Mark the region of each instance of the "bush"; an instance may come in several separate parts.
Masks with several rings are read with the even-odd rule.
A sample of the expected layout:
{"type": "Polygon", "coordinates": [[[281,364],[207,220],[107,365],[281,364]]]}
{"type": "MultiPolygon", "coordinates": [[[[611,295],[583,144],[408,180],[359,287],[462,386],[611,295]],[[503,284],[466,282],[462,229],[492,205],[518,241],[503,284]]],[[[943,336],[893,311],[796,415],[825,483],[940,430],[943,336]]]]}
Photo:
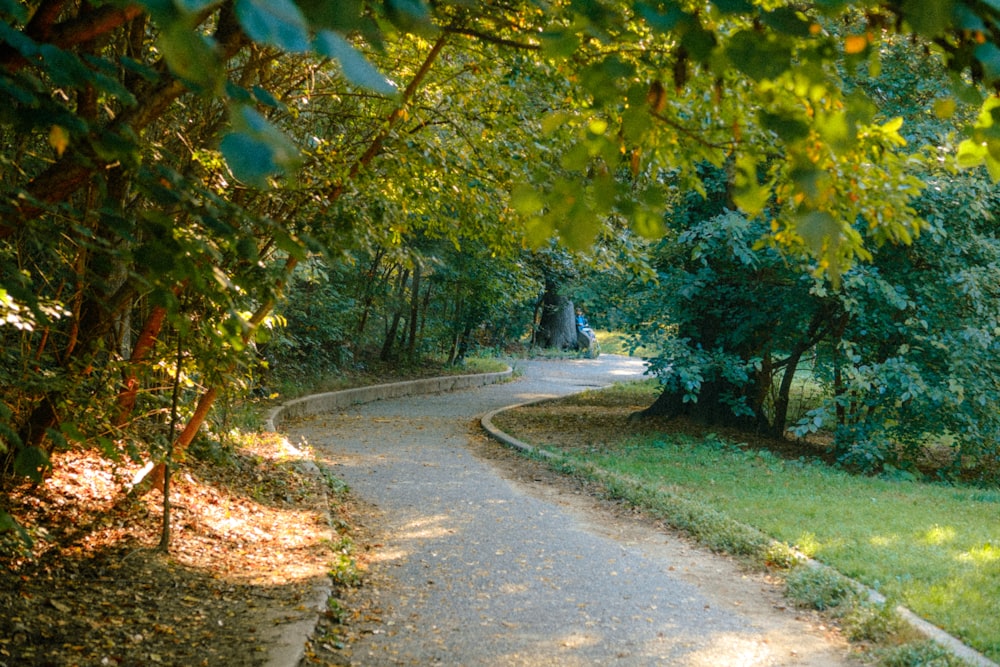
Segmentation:
{"type": "Polygon", "coordinates": [[[882,667],[967,667],[967,663],[951,654],[943,647],[931,641],[924,641],[885,649],[875,652],[875,656],[882,667]]]}
{"type": "Polygon", "coordinates": [[[842,620],[844,629],[850,641],[859,642],[865,641],[878,643],[900,633],[904,628],[904,622],[891,604],[887,603],[866,602],[857,603],[844,615],[842,620]]]}
{"type": "Polygon", "coordinates": [[[786,594],[799,605],[821,611],[833,609],[843,604],[852,598],[856,593],[855,585],[851,580],[830,568],[805,565],[792,570],[786,581],[786,594]]]}

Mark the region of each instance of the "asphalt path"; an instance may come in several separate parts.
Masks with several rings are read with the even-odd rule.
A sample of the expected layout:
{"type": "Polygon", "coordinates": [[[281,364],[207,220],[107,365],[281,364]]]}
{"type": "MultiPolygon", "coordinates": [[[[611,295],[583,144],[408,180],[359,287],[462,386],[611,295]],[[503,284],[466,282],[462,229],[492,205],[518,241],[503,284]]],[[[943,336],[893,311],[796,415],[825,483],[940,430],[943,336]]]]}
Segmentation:
{"type": "Polygon", "coordinates": [[[651,525],[605,515],[581,495],[512,479],[486,458],[474,454],[474,419],[506,405],[575,392],[641,376],[644,366],[637,360],[605,355],[593,360],[519,362],[514,381],[471,390],[374,402],[303,420],[288,430],[292,441],[304,439],[356,496],[377,509],[368,520],[377,538],[372,567],[379,612],[354,622],[368,625],[345,652],[355,665],[691,665],[852,665],[844,644],[815,620],[789,607],[761,575],[746,574],[731,562],[651,525]]]}

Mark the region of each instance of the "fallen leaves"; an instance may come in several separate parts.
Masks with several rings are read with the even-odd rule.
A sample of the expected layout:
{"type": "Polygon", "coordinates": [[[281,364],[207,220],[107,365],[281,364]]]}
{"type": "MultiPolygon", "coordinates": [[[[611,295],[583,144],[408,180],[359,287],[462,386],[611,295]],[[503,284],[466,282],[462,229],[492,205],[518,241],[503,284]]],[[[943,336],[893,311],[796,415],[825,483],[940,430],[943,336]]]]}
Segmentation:
{"type": "Polygon", "coordinates": [[[241,444],[224,465],[188,459],[173,478],[173,536],[169,555],[156,550],[162,506],[158,491],[134,500],[122,495],[130,471],[89,452],[60,452],[56,473],[37,489],[15,489],[6,500],[13,515],[35,528],[36,544],[31,556],[0,552],[0,563],[6,571],[5,586],[0,589],[0,663],[24,665],[201,665],[252,666],[264,664],[274,622],[285,611],[300,619],[318,581],[325,579],[330,556],[330,529],[325,481],[304,472],[295,456],[276,439],[259,438],[241,444]]]}

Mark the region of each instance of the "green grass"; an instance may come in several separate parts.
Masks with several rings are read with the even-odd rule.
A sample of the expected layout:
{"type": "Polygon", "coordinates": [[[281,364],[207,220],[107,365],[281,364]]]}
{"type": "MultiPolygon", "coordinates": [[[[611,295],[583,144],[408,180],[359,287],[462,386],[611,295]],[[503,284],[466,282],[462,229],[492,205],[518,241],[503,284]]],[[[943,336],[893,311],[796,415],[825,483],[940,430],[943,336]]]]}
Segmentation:
{"type": "Polygon", "coordinates": [[[741,523],[795,547],[844,574],[875,589],[960,638],[995,660],[1000,659],[1000,494],[996,491],[859,477],[815,463],[783,460],[768,452],[745,449],[712,436],[698,441],[687,436],[636,439],[595,453],[574,453],[565,465],[618,486],[613,492],[648,505],[669,506],[664,513],[697,534],[706,521],[719,524],[703,531],[710,535],[723,534],[722,543],[709,546],[738,552],[756,549],[760,540],[752,534],[733,536],[741,523]],[[704,515],[690,519],[700,506],[704,515]]]}
{"type": "Polygon", "coordinates": [[[649,356],[649,352],[646,348],[640,347],[633,351],[630,346],[630,342],[625,334],[616,331],[594,330],[602,354],[614,354],[639,357],[649,356]]]}

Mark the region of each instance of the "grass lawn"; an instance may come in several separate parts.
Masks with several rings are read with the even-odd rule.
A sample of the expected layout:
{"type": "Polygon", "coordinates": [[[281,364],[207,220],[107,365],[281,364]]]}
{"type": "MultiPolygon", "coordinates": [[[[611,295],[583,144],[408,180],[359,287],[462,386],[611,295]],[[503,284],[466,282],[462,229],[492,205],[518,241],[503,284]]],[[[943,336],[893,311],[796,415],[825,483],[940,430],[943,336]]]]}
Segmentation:
{"type": "MultiPolygon", "coordinates": [[[[564,449],[557,451],[582,468],[595,466],[666,495],[696,502],[796,547],[812,557],[873,588],[958,637],[992,659],[1000,661],[1000,491],[853,476],[819,463],[783,459],[767,451],[742,447],[714,436],[699,438],[662,431],[604,443],[599,447],[564,449]]],[[[599,411],[600,399],[590,398],[588,403],[599,411]]]]}

